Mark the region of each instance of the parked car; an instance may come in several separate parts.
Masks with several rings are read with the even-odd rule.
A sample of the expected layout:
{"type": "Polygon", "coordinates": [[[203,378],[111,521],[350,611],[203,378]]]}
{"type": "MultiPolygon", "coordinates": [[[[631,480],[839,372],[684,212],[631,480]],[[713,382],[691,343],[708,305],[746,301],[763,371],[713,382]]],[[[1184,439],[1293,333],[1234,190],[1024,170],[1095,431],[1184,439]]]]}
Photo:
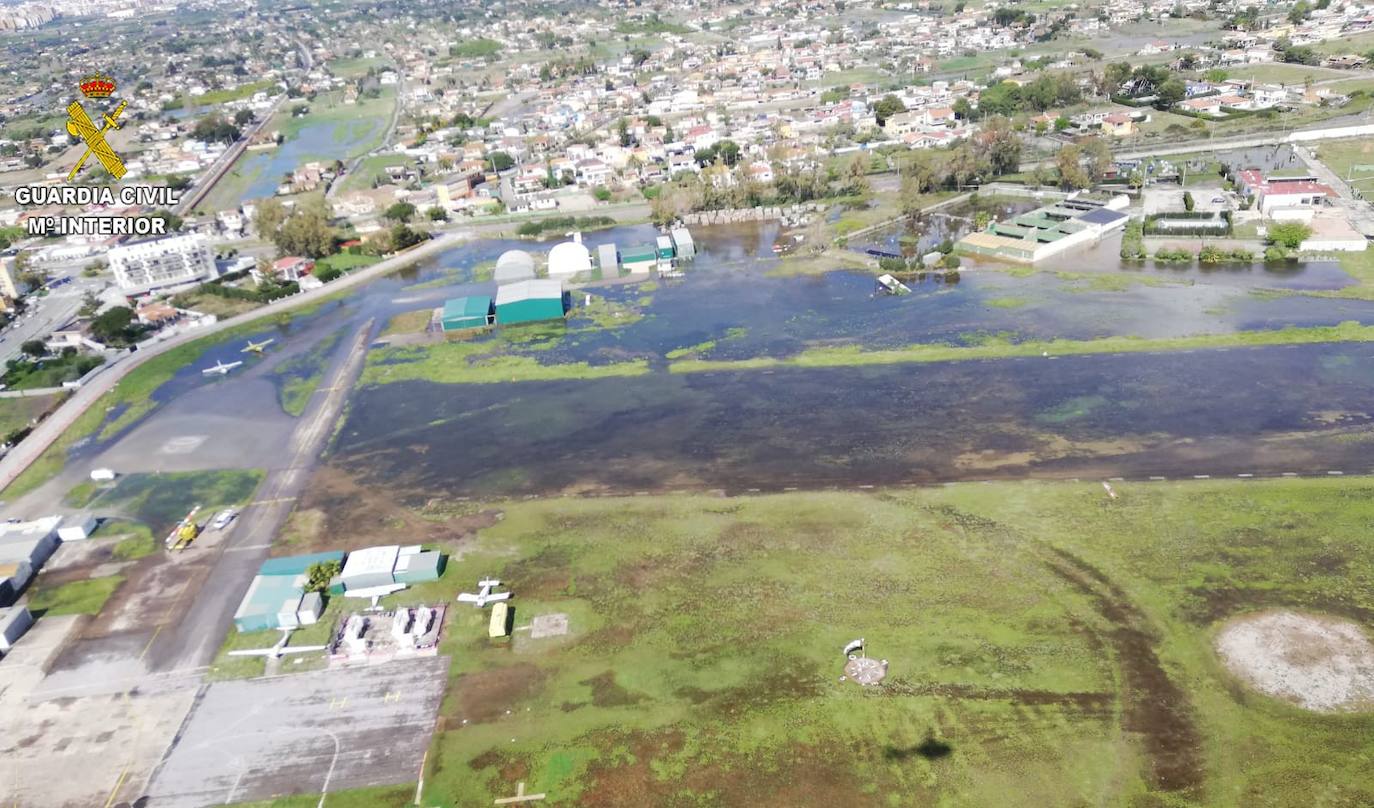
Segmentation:
{"type": "Polygon", "coordinates": [[[222,530],[230,524],[238,515],[236,510],[232,509],[225,509],[218,513],[211,522],[211,528],[218,530],[222,530]]]}

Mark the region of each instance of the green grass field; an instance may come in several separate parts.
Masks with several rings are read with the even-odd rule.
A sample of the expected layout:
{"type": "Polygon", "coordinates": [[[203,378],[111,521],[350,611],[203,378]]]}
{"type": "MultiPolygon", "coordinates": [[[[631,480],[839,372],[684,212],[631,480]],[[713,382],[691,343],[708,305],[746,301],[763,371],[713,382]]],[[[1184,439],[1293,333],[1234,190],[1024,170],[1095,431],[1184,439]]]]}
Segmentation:
{"type": "Polygon", "coordinates": [[[74,581],[48,589],[40,578],[36,583],[28,598],[28,606],[34,612],[50,616],[73,615],[94,615],[99,613],[112,593],[124,580],[123,576],[114,575],[103,577],[74,581]]]}
{"type": "Polygon", "coordinates": [[[1335,173],[1368,196],[1374,193],[1374,141],[1366,139],[1323,141],[1313,146],[1316,157],[1335,173]]]}
{"type": "Polygon", "coordinates": [[[338,344],[343,335],[343,331],[337,331],[321,340],[307,351],[284,361],[272,370],[271,376],[278,389],[279,400],[285,413],[300,417],[323,378],[327,367],[329,356],[338,344]]]}
{"type": "MultiPolygon", "coordinates": [[[[967,484],[939,488],[721,498],[698,496],[547,500],[506,504],[502,521],[478,534],[441,579],[393,596],[396,604],[444,601],[485,573],[510,581],[516,592],[513,639],[488,640],[485,611],[452,609],[441,651],[453,655],[452,678],[425,773],[425,805],[481,805],[511,793],[518,779],[556,805],[1045,805],[1217,806],[1360,805],[1374,801],[1374,776],[1366,765],[1374,716],[1313,714],[1249,691],[1222,668],[1211,646],[1218,625],[1232,616],[1279,606],[1369,621],[1374,612],[1374,547],[1363,540],[1374,511],[1374,484],[1354,479],[1117,484],[1120,499],[1109,500],[1096,482],[967,484]],[[890,667],[884,685],[870,690],[841,680],[844,644],[859,637],[890,667]],[[568,614],[568,636],[534,640],[527,630],[534,616],[568,614]]],[[[399,793],[376,804],[405,805],[412,795],[399,793]]]]}

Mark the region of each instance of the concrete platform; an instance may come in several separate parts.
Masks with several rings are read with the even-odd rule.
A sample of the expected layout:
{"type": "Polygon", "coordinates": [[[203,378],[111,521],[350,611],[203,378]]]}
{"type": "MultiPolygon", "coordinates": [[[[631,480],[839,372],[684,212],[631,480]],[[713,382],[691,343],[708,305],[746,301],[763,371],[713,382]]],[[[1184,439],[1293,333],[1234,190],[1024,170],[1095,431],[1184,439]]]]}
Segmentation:
{"type": "Polygon", "coordinates": [[[288,794],[315,793],[415,781],[431,737],[447,676],[448,657],[427,657],[365,667],[332,670],[210,685],[198,700],[180,736],[152,780],[148,793],[150,808],[183,808],[269,799],[288,794]]]}

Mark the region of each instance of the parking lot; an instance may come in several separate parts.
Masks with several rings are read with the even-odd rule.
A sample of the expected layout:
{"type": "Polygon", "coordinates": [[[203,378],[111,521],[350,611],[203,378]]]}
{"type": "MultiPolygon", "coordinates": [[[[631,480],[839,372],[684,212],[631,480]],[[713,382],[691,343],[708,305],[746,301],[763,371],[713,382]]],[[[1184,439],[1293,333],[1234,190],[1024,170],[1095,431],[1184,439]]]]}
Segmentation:
{"type": "Polygon", "coordinates": [[[336,791],[367,786],[405,783],[416,780],[431,736],[447,675],[448,657],[430,657],[361,668],[340,669],[210,685],[196,703],[180,737],[153,778],[147,793],[149,808],[177,808],[261,800],[284,794],[336,791]]]}

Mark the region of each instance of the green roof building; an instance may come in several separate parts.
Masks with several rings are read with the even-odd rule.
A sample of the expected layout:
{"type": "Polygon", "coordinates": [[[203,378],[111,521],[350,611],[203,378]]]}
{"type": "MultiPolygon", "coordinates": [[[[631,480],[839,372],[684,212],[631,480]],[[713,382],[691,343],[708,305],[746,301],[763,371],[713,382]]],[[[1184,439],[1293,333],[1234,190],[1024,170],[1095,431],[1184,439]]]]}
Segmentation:
{"type": "Polygon", "coordinates": [[[633,273],[648,272],[659,262],[655,245],[639,244],[621,250],[621,263],[627,271],[633,273]]]}
{"type": "Polygon", "coordinates": [[[503,325],[509,325],[565,318],[567,308],[567,302],[560,280],[538,279],[505,284],[498,288],[495,303],[496,321],[503,325]]]}
{"type": "Polygon", "coordinates": [[[494,322],[495,308],[492,298],[485,296],[457,297],[446,301],[442,313],[442,327],[444,332],[448,332],[487,327],[494,322]]]}

